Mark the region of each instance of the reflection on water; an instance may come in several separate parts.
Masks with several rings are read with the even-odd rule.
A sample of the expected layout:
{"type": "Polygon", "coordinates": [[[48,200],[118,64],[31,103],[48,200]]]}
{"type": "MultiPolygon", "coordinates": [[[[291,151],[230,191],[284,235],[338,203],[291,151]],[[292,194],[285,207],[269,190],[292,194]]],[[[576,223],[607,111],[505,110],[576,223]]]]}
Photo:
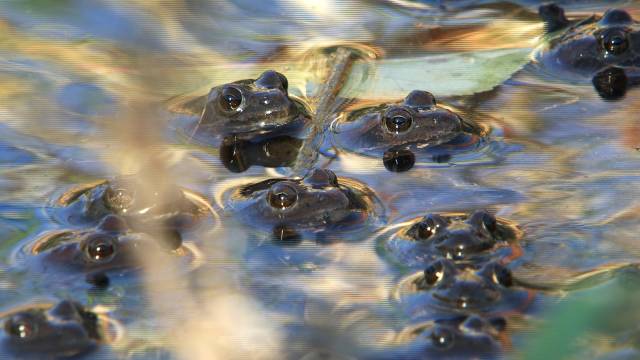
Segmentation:
{"type": "MultiPolygon", "coordinates": [[[[331,353],[338,358],[420,358],[436,353],[463,354],[474,346],[490,354],[540,355],[571,334],[577,340],[559,349],[572,356],[637,357],[638,349],[634,324],[603,318],[609,304],[635,319],[633,286],[640,254],[637,238],[640,153],[638,64],[618,64],[570,82],[547,72],[542,63],[531,64],[534,49],[545,47],[544,26],[537,16],[538,1],[336,1],[173,0],[164,2],[103,0],[90,3],[77,0],[10,0],[0,3],[0,311],[4,313],[25,305],[73,299],[117,323],[123,334],[93,355],[132,358],[317,358],[331,353]],[[170,184],[176,184],[201,206],[206,219],[181,235],[196,264],[186,271],[151,251],[136,260],[142,271],[135,276],[101,275],[62,282],[46,265],[32,266],[25,251],[52,234],[84,234],[97,224],[66,222],[55,201],[71,188],[132,173],[141,184],[137,191],[148,200],[155,196],[175,205],[170,184]],[[443,318],[443,306],[431,306],[431,297],[413,294],[403,308],[392,294],[411,274],[425,274],[425,264],[411,257],[400,267],[377,238],[396,231],[398,225],[429,213],[470,212],[483,208],[521,229],[517,247],[506,247],[492,255],[512,272],[515,295],[478,315],[456,307],[455,317],[443,318]],[[302,231],[284,221],[263,224],[264,212],[237,214],[227,200],[228,188],[257,179],[305,176],[313,166],[328,169],[370,190],[381,218],[358,232],[324,234],[318,229],[325,219],[321,202],[299,218],[321,214],[307,222],[319,225],[302,231]],[[375,154],[344,148],[328,129],[354,110],[398,102],[413,90],[425,90],[489,131],[455,141],[404,146],[381,142],[375,154]],[[195,132],[211,88],[244,79],[259,79],[265,70],[275,70],[287,77],[286,91],[313,117],[302,133],[247,138],[231,134],[215,137],[195,132]],[[467,342],[446,345],[451,333],[467,342]],[[490,321],[504,318],[506,327],[490,321]]],[[[624,7],[635,20],[640,18],[638,2],[560,1],[570,21],[602,13],[610,6],[624,7]]],[[[461,283],[491,281],[478,266],[459,270],[461,283]]],[[[166,235],[142,225],[137,231],[166,240],[166,235]]],[[[274,91],[272,82],[261,82],[269,91],[251,89],[263,95],[274,91]]],[[[346,141],[351,144],[368,140],[356,134],[346,141]]],[[[154,206],[139,206],[135,211],[146,215],[154,206]]],[[[406,122],[396,116],[390,124],[401,128],[406,122]]],[[[156,217],[162,222],[176,214],[170,212],[156,217]]]]}

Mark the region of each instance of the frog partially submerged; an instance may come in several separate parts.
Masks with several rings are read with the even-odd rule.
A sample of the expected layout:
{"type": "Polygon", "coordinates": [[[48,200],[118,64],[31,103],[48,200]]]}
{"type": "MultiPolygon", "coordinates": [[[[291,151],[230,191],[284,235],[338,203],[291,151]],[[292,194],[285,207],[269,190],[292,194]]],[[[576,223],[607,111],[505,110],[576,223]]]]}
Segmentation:
{"type": "Polygon", "coordinates": [[[506,266],[494,261],[482,265],[460,264],[444,259],[439,259],[426,266],[423,271],[410,275],[402,281],[394,294],[398,300],[407,304],[409,313],[421,313],[425,307],[432,309],[440,309],[464,312],[471,311],[493,312],[518,308],[529,298],[528,292],[520,289],[516,286],[511,272],[506,266]]]}
{"type": "Polygon", "coordinates": [[[295,238],[297,232],[306,232],[319,233],[329,230],[347,230],[364,224],[369,220],[381,215],[381,208],[375,195],[366,186],[348,178],[339,178],[330,170],[314,168],[305,178],[279,178],[269,179],[235,188],[230,195],[227,206],[235,214],[254,227],[271,229],[277,237],[295,238]]]}
{"type": "Polygon", "coordinates": [[[613,100],[623,96],[628,86],[638,83],[640,76],[640,23],[633,20],[629,13],[621,9],[610,9],[600,17],[595,15],[579,20],[570,20],[566,17],[563,9],[555,4],[550,4],[539,7],[539,13],[546,25],[546,41],[535,51],[534,61],[556,77],[572,80],[586,78],[591,79],[595,88],[603,98],[613,100]]]}
{"type": "Polygon", "coordinates": [[[401,102],[368,107],[349,112],[346,116],[334,122],[332,126],[335,141],[340,148],[365,155],[380,157],[391,149],[396,152],[403,149],[410,150],[414,153],[426,152],[431,154],[435,157],[467,150],[480,144],[482,139],[488,133],[487,129],[463,118],[457,113],[446,107],[437,104],[433,95],[426,91],[414,90],[405,97],[401,102]]]}
{"type": "Polygon", "coordinates": [[[75,301],[64,300],[53,306],[41,307],[33,307],[11,312],[3,317],[3,324],[4,334],[1,341],[2,345],[2,351],[9,354],[14,358],[42,359],[71,357],[93,351],[108,340],[102,330],[103,326],[98,315],[88,310],[75,301]]]}
{"type": "Polygon", "coordinates": [[[64,274],[73,276],[107,272],[115,272],[121,274],[138,269],[143,265],[143,259],[153,256],[166,256],[186,263],[187,268],[194,264],[197,255],[191,247],[183,243],[181,234],[174,229],[159,229],[157,233],[152,234],[146,233],[132,232],[123,218],[113,215],[107,215],[96,228],[79,231],[61,231],[48,234],[38,240],[29,250],[29,263],[33,264],[41,273],[59,275],[64,274]]]}
{"type": "Polygon", "coordinates": [[[106,216],[112,214],[124,217],[131,227],[146,230],[150,227],[163,227],[181,230],[194,226],[199,219],[210,213],[209,207],[205,199],[195,193],[173,186],[163,186],[164,192],[151,191],[134,176],[130,175],[83,185],[69,190],[56,201],[55,216],[62,221],[74,224],[95,225],[106,216]]]}
{"type": "Polygon", "coordinates": [[[288,79],[282,74],[272,70],[267,70],[255,79],[245,79],[213,87],[207,96],[188,100],[182,104],[174,106],[177,111],[200,117],[191,132],[198,133],[217,138],[233,135],[247,139],[255,139],[266,136],[299,134],[310,121],[310,113],[308,107],[300,100],[291,96],[288,92],[288,79]]]}
{"type": "Polygon", "coordinates": [[[506,220],[498,218],[484,210],[479,210],[469,214],[457,213],[429,214],[423,217],[396,226],[388,229],[394,233],[385,232],[378,236],[386,256],[390,255],[394,261],[403,266],[422,266],[441,256],[456,261],[475,261],[497,258],[518,252],[517,241],[521,235],[520,230],[506,220]]]}
{"type": "Polygon", "coordinates": [[[491,358],[498,357],[504,351],[500,342],[501,334],[506,330],[507,322],[503,317],[483,317],[476,315],[454,315],[417,323],[403,330],[397,337],[397,343],[408,345],[399,350],[390,351],[382,357],[373,356],[372,358],[414,359],[456,359],[479,358],[491,358]]]}

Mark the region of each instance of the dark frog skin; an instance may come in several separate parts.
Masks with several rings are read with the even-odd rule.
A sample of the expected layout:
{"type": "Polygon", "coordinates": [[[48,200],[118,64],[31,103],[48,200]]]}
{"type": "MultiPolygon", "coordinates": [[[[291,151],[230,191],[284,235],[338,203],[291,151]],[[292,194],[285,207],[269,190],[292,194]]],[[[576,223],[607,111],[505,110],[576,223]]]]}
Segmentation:
{"type": "Polygon", "coordinates": [[[93,351],[101,344],[105,342],[99,316],[85,308],[80,304],[73,301],[64,300],[53,306],[43,307],[33,307],[11,312],[3,317],[2,351],[12,355],[12,358],[43,359],[54,359],[71,357],[93,351]]]}
{"type": "Polygon", "coordinates": [[[111,272],[123,273],[140,268],[144,256],[157,255],[155,256],[168,255],[183,258],[187,261],[191,261],[193,256],[190,249],[183,245],[180,233],[171,229],[162,229],[154,234],[131,232],[124,219],[114,215],[107,215],[96,228],[82,231],[64,231],[51,233],[39,239],[30,249],[30,262],[36,266],[40,272],[47,274],[68,274],[72,276],[111,272]]]}
{"type": "Polygon", "coordinates": [[[539,14],[544,22],[547,33],[545,42],[536,50],[534,61],[554,76],[574,80],[585,78],[591,79],[595,88],[604,99],[614,100],[622,97],[628,87],[638,83],[640,60],[640,23],[633,20],[629,13],[621,9],[610,9],[601,16],[594,15],[585,19],[569,20],[562,8],[554,4],[549,4],[539,7],[539,14]]]}
{"type": "Polygon", "coordinates": [[[405,97],[401,102],[363,108],[351,112],[333,124],[332,129],[335,134],[335,140],[342,148],[365,155],[380,156],[386,151],[391,150],[407,149],[416,152],[443,148],[450,144],[452,148],[468,147],[466,145],[478,142],[478,138],[486,135],[486,129],[464,119],[459,115],[445,107],[438,105],[433,95],[426,91],[414,90],[405,97]]]}
{"type": "Polygon", "coordinates": [[[492,258],[496,259],[509,255],[513,257],[518,256],[520,252],[517,242],[521,235],[520,230],[506,220],[497,218],[486,210],[478,210],[469,214],[448,213],[427,215],[392,228],[395,232],[390,234],[384,233],[380,236],[385,254],[402,266],[421,266],[439,257],[461,262],[484,261],[492,258]]]}
{"type": "Polygon", "coordinates": [[[449,315],[434,320],[426,321],[409,326],[398,334],[396,341],[400,344],[406,345],[397,350],[392,350],[382,355],[372,355],[372,359],[470,359],[499,358],[504,351],[501,344],[501,340],[508,324],[503,317],[485,317],[477,315],[469,315],[453,316],[449,315]]]}
{"type": "Polygon", "coordinates": [[[182,230],[194,226],[199,219],[207,215],[208,207],[205,200],[195,194],[172,185],[163,187],[165,192],[149,191],[149,187],[138,181],[134,175],[118,177],[108,181],[104,180],[76,187],[62,195],[56,202],[56,216],[61,220],[72,224],[95,225],[107,215],[117,215],[125,218],[131,227],[146,230],[150,227],[158,226],[182,230]]]}
{"type": "Polygon", "coordinates": [[[514,287],[514,280],[511,272],[506,266],[494,261],[481,265],[458,264],[446,259],[438,259],[427,265],[423,271],[410,276],[401,283],[399,300],[408,302],[412,308],[414,304],[419,309],[428,303],[432,308],[453,309],[461,312],[472,311],[495,312],[510,309],[520,308],[528,298],[528,293],[514,287]],[[417,298],[412,298],[417,294],[417,298]]]}
{"type": "Polygon", "coordinates": [[[349,229],[354,226],[361,225],[372,216],[378,215],[378,201],[374,194],[363,185],[347,178],[339,178],[330,170],[314,168],[305,178],[284,178],[268,179],[257,183],[241,186],[233,190],[228,202],[228,208],[252,226],[272,229],[278,237],[294,238],[294,232],[303,231],[319,232],[334,229],[349,229]]]}
{"type": "Polygon", "coordinates": [[[288,79],[282,74],[272,70],[264,71],[257,79],[241,80],[214,87],[210,91],[198,125],[204,130],[223,136],[233,134],[237,136],[251,137],[267,134],[296,132],[308,122],[310,117],[306,108],[300,101],[292,99],[288,93],[288,79]]]}

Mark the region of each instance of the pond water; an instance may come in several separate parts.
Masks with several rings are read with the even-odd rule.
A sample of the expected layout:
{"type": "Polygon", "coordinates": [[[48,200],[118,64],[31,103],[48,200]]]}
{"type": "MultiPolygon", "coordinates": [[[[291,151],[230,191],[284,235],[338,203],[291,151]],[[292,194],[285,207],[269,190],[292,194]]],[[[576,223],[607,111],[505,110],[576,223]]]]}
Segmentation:
{"type": "MultiPolygon", "coordinates": [[[[73,299],[97,314],[106,327],[96,349],[81,352],[80,358],[188,359],[235,358],[277,359],[494,358],[582,358],[623,359],[640,357],[635,306],[639,286],[640,117],[640,24],[625,22],[630,58],[616,63],[618,48],[608,50],[606,72],[572,72],[572,66],[593,66],[595,60],[565,67],[554,46],[572,41],[547,35],[535,1],[434,1],[402,0],[320,1],[180,0],[155,1],[5,0],[0,5],[0,307],[3,318],[19,309],[73,299]],[[206,111],[219,111],[205,99],[211,88],[245,79],[263,80],[233,85],[256,91],[256,100],[272,107],[259,125],[264,129],[279,111],[299,114],[300,126],[290,126],[277,135],[229,131],[239,118],[217,127],[207,123],[206,111]],[[77,256],[103,257],[110,248],[73,243],[94,235],[118,239],[118,252],[134,242],[135,257],[111,267],[76,266],[77,256]],[[132,229],[124,230],[100,222],[110,210],[120,214],[132,229]],[[149,242],[148,236],[167,239],[177,231],[182,243],[149,242]],[[437,130],[415,130],[420,121],[439,123],[437,130]],[[293,103],[279,95],[266,97],[284,86],[293,103]],[[417,132],[418,140],[406,141],[405,126],[417,132]],[[103,182],[134,178],[121,188],[103,182]],[[68,246],[56,255],[46,254],[61,243],[68,246]],[[408,97],[412,90],[430,91],[436,103],[421,92],[408,97]],[[445,232],[441,240],[424,243],[437,232],[445,232]],[[266,69],[286,75],[287,83],[276,77],[266,69]],[[275,201],[282,210],[269,218],[275,201]]],[[[616,6],[640,22],[640,5],[635,1],[565,1],[557,1],[570,21],[587,19],[616,6]]],[[[11,349],[7,321],[0,345],[1,356],[18,356],[11,349]]],[[[251,99],[236,104],[228,102],[251,116],[251,99]]],[[[589,54],[578,46],[568,54],[589,54]]],[[[588,23],[578,23],[578,29],[594,28],[588,23]]]]}

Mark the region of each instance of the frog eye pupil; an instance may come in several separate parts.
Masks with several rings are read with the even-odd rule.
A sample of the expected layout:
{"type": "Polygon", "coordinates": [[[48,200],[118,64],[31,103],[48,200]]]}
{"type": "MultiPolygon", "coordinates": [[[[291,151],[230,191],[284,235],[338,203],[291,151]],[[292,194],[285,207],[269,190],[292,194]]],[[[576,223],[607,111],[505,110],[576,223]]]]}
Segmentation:
{"type": "Polygon", "coordinates": [[[268,193],[267,198],[269,205],[274,208],[283,210],[292,206],[297,202],[298,196],[296,189],[292,186],[288,184],[278,183],[272,186],[268,193]]]}
{"type": "Polygon", "coordinates": [[[8,320],[5,325],[5,331],[11,336],[16,337],[22,339],[27,339],[34,336],[36,329],[35,324],[28,320],[18,315],[16,318],[8,320]]]}
{"type": "Polygon", "coordinates": [[[395,110],[397,111],[392,111],[385,116],[384,121],[385,126],[389,132],[396,134],[408,131],[412,124],[412,117],[407,111],[403,110],[395,110]]]}
{"type": "Polygon", "coordinates": [[[508,287],[512,286],[513,282],[512,274],[510,270],[507,268],[503,266],[499,265],[498,264],[494,270],[494,274],[493,278],[494,282],[503,286],[508,287]]]}
{"type": "Polygon", "coordinates": [[[435,224],[435,222],[431,219],[427,219],[427,220],[421,223],[418,230],[418,234],[420,238],[425,240],[427,239],[436,233],[439,226],[435,224]]]}
{"type": "Polygon", "coordinates": [[[100,262],[108,260],[114,256],[116,249],[115,243],[111,239],[106,237],[100,236],[101,237],[96,237],[90,240],[86,250],[88,256],[92,261],[96,261],[100,262]]]}
{"type": "Polygon", "coordinates": [[[623,32],[616,32],[605,35],[603,39],[603,45],[606,51],[611,54],[618,55],[623,54],[628,48],[629,44],[627,38],[623,32]]]}
{"type": "Polygon", "coordinates": [[[445,349],[449,348],[453,345],[454,337],[452,332],[447,329],[439,328],[435,328],[431,334],[431,339],[434,346],[441,349],[445,349]]]}
{"type": "Polygon", "coordinates": [[[433,264],[427,267],[424,271],[424,279],[427,284],[431,286],[435,285],[443,276],[444,274],[442,266],[438,263],[437,264],[433,264]]]}
{"type": "Polygon", "coordinates": [[[232,87],[225,87],[222,91],[220,98],[220,104],[223,110],[228,111],[234,111],[238,109],[242,101],[242,95],[240,91],[236,88],[232,87]]]}

